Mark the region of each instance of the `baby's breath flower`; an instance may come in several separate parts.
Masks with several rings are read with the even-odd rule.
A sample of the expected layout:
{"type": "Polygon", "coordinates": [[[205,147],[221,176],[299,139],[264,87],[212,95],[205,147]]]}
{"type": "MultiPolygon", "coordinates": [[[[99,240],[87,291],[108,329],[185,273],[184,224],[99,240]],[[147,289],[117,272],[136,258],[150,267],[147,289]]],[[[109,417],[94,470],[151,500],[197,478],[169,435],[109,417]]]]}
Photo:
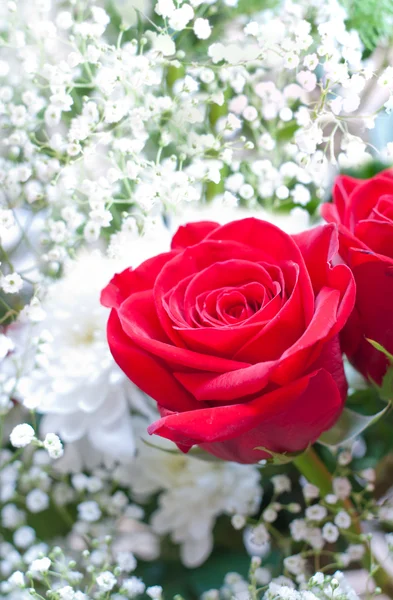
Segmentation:
{"type": "Polygon", "coordinates": [[[260,523],[252,529],[251,538],[252,542],[258,546],[262,546],[269,542],[270,538],[270,535],[265,525],[264,524],[260,523]]]}
{"type": "Polygon", "coordinates": [[[321,586],[324,582],[325,577],[323,573],[319,572],[317,572],[311,577],[309,581],[311,585],[321,586]]]}
{"type": "Polygon", "coordinates": [[[33,489],[27,494],[26,499],[26,506],[30,512],[35,513],[41,512],[48,508],[49,504],[49,497],[45,492],[40,489],[33,489]]]}
{"type": "Polygon", "coordinates": [[[209,38],[211,34],[211,30],[212,30],[209,22],[208,19],[201,18],[197,18],[194,23],[193,27],[195,35],[199,38],[199,39],[204,40],[209,38]]]}
{"type": "Polygon", "coordinates": [[[327,542],[332,543],[336,542],[339,536],[339,531],[335,524],[329,523],[327,523],[323,526],[322,531],[322,535],[323,537],[327,542]]]}
{"type": "Polygon", "coordinates": [[[305,512],[306,518],[312,521],[318,521],[316,522],[323,520],[327,515],[327,510],[324,506],[317,504],[307,507],[305,512]]]}
{"type": "Polygon", "coordinates": [[[284,559],[284,566],[291,574],[295,575],[299,575],[304,572],[305,568],[305,561],[300,554],[294,555],[288,557],[284,559]]]}
{"type": "Polygon", "coordinates": [[[12,575],[8,578],[8,582],[12,584],[14,586],[20,587],[24,587],[25,585],[25,578],[24,574],[20,571],[16,571],[12,573],[12,575]]]}
{"type": "Polygon", "coordinates": [[[349,514],[345,511],[341,511],[336,514],[336,515],[334,519],[334,524],[341,529],[347,529],[350,527],[351,523],[351,518],[349,514]]]}
{"type": "Polygon", "coordinates": [[[264,510],[263,515],[262,515],[265,522],[272,523],[277,519],[278,516],[277,511],[270,507],[268,507],[268,508],[264,510]]]}
{"type": "Polygon", "coordinates": [[[151,586],[146,589],[146,594],[153,600],[159,600],[162,598],[162,594],[163,590],[161,586],[155,585],[156,586],[151,586]]]}
{"type": "Polygon", "coordinates": [[[0,286],[5,293],[10,294],[16,294],[22,289],[23,285],[23,279],[19,274],[14,272],[10,274],[1,276],[0,281],[0,286]]]}
{"type": "Polygon", "coordinates": [[[238,530],[242,529],[245,525],[246,524],[246,520],[244,516],[239,514],[235,514],[237,515],[233,515],[231,519],[232,527],[233,525],[234,529],[238,530]]]}
{"type": "Polygon", "coordinates": [[[308,500],[312,500],[318,498],[320,494],[319,488],[314,485],[309,483],[306,483],[303,488],[303,493],[304,497],[308,500]]]}
{"type": "Polygon", "coordinates": [[[338,501],[338,497],[334,494],[330,494],[332,493],[325,495],[325,501],[329,504],[336,504],[338,501]]]}
{"type": "Polygon", "coordinates": [[[307,535],[308,531],[307,522],[303,519],[294,519],[290,524],[290,529],[291,535],[295,542],[296,541],[300,541],[305,539],[307,535]]]}
{"type": "Polygon", "coordinates": [[[274,487],[274,491],[278,494],[281,494],[285,492],[290,492],[291,490],[291,483],[290,478],[286,475],[274,475],[271,479],[271,481],[274,487]]]}
{"type": "Polygon", "coordinates": [[[51,565],[51,561],[48,557],[44,557],[42,558],[33,560],[30,565],[29,569],[33,574],[37,574],[44,573],[48,571],[51,565]]]}
{"type": "Polygon", "coordinates": [[[29,526],[23,526],[16,530],[13,536],[13,540],[16,546],[20,548],[26,548],[32,544],[35,540],[36,534],[33,528],[29,526]]]}
{"type": "Polygon", "coordinates": [[[119,568],[124,572],[130,573],[136,569],[137,563],[135,556],[130,552],[120,552],[116,554],[116,563],[119,568]]]}
{"type": "Polygon", "coordinates": [[[67,585],[60,588],[56,590],[56,591],[60,598],[60,600],[75,600],[75,591],[71,586],[67,585]]]}
{"type": "Polygon", "coordinates": [[[96,578],[96,582],[100,590],[104,592],[108,592],[112,590],[115,586],[117,582],[116,577],[109,571],[103,571],[103,572],[99,574],[96,578]]]}
{"type": "Polygon", "coordinates": [[[288,69],[295,69],[299,64],[300,60],[298,55],[294,52],[289,52],[285,54],[284,59],[284,67],[288,69]]]}
{"type": "Polygon", "coordinates": [[[43,444],[44,447],[47,451],[50,457],[56,459],[61,457],[64,453],[63,446],[60,439],[56,434],[52,433],[48,433],[45,437],[43,444]]]}
{"type": "Polygon", "coordinates": [[[145,585],[141,579],[134,576],[133,577],[123,580],[122,587],[130,598],[135,598],[135,597],[143,594],[145,590],[145,585]]]}
{"type": "Polygon", "coordinates": [[[101,511],[96,501],[86,501],[79,504],[77,508],[78,508],[78,513],[79,517],[82,521],[93,522],[98,520],[101,515],[101,511]]]}
{"type": "Polygon", "coordinates": [[[28,424],[24,423],[15,426],[10,435],[10,441],[13,446],[17,448],[22,448],[30,444],[35,438],[35,433],[33,428],[28,424]]]}
{"type": "Polygon", "coordinates": [[[340,499],[346,499],[350,495],[352,487],[347,477],[337,477],[333,479],[333,489],[336,496],[340,499]]]}

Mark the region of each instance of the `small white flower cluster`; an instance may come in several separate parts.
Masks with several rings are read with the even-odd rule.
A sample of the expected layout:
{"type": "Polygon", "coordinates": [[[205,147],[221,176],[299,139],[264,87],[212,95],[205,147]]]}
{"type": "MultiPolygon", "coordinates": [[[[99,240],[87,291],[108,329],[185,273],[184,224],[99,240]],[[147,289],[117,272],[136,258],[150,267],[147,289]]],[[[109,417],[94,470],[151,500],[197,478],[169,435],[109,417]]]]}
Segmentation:
{"type": "MultiPolygon", "coordinates": [[[[114,553],[109,535],[105,541],[93,540],[91,546],[77,551],[70,548],[66,552],[58,546],[50,547],[45,544],[36,544],[20,554],[6,542],[1,549],[1,555],[4,559],[8,552],[9,558],[3,561],[3,576],[0,591],[3,597],[18,599],[37,596],[41,593],[52,594],[60,600],[89,600],[110,592],[120,598],[130,599],[139,598],[145,593],[153,599],[157,600],[161,598],[162,590],[160,586],[146,586],[142,579],[132,574],[136,564],[133,555],[122,552],[114,553]],[[98,556],[101,551],[103,560],[98,556]],[[8,570],[4,569],[7,562],[8,570]],[[134,561],[131,565],[130,558],[134,561]]],[[[18,549],[24,549],[21,544],[18,549]]]]}
{"type": "Polygon", "coordinates": [[[263,597],[266,600],[327,600],[333,598],[341,600],[359,600],[358,596],[347,580],[342,572],[337,571],[333,576],[318,572],[314,575],[305,583],[301,586],[300,590],[295,589],[290,580],[282,581],[283,578],[277,580],[270,583],[266,592],[263,597]]]}
{"type": "MultiPolygon", "coordinates": [[[[129,495],[119,489],[128,485],[121,472],[111,469],[95,469],[89,476],[77,472],[70,478],[55,477],[45,449],[36,448],[33,453],[25,454],[22,461],[13,460],[10,451],[2,451],[0,478],[1,529],[13,543],[2,544],[0,552],[1,593],[11,593],[15,586],[25,586],[36,578],[38,586],[48,582],[46,574],[50,569],[50,578],[55,575],[62,585],[70,585],[75,593],[84,593],[93,576],[100,591],[113,582],[118,586],[127,587],[126,598],[141,595],[146,586],[133,574],[137,566],[137,559],[154,560],[158,554],[158,540],[149,527],[143,523],[144,512],[142,508],[131,501],[129,495]],[[46,512],[44,519],[49,519],[52,536],[68,530],[68,536],[61,538],[61,547],[49,551],[47,544],[41,541],[42,530],[39,525],[36,529],[29,525],[32,515],[38,518],[42,512],[48,510],[52,506],[57,506],[56,514],[50,515],[46,512]],[[77,506],[77,517],[70,516],[77,506]],[[74,570],[76,565],[83,573],[74,570]],[[91,547],[86,543],[91,539],[91,547]]],[[[24,425],[25,431],[12,432],[13,441],[26,443],[28,431],[24,425]]],[[[53,445],[53,438],[48,439],[49,446],[53,445]]]]}
{"type": "Polygon", "coordinates": [[[223,585],[218,589],[210,589],[201,596],[201,600],[218,600],[222,598],[235,598],[241,600],[260,597],[264,600],[329,600],[333,598],[341,600],[359,600],[359,597],[341,571],[337,571],[332,575],[327,575],[321,572],[317,572],[310,578],[304,579],[298,586],[289,578],[283,575],[273,578],[269,570],[261,566],[261,559],[255,556],[252,559],[247,579],[238,572],[230,572],[226,574],[223,585]]]}
{"type": "Polygon", "coordinates": [[[55,459],[60,458],[63,454],[63,446],[59,437],[53,433],[47,433],[42,443],[35,436],[34,429],[28,423],[23,423],[15,426],[11,432],[10,437],[11,445],[15,448],[23,448],[34,442],[35,442],[38,447],[43,447],[48,453],[49,457],[55,459]]]}
{"type": "Polygon", "coordinates": [[[365,539],[359,526],[361,520],[372,521],[376,519],[388,522],[392,521],[392,504],[389,498],[380,506],[370,501],[370,492],[374,491],[375,471],[369,468],[358,471],[348,466],[355,455],[359,456],[359,449],[364,450],[358,439],[338,450],[337,468],[332,481],[332,490],[328,493],[322,494],[318,487],[302,479],[302,493],[304,504],[293,500],[295,493],[290,479],[286,474],[275,475],[271,478],[272,490],[268,495],[269,501],[263,504],[263,509],[258,520],[239,514],[232,516],[232,526],[236,529],[244,529],[244,540],[249,553],[264,557],[268,555],[277,540],[277,531],[275,523],[281,518],[289,522],[289,535],[284,542],[285,556],[283,563],[285,573],[296,580],[298,584],[303,583],[307,568],[307,557],[318,556],[323,552],[328,552],[336,568],[346,568],[368,556],[370,549],[364,543],[365,539]],[[357,515],[351,505],[352,486],[349,476],[356,477],[358,488],[356,492],[357,515]],[[336,541],[340,543],[342,551],[337,551],[334,547],[336,541]]]}
{"type": "MultiPolygon", "coordinates": [[[[180,544],[182,560],[187,566],[195,566],[205,561],[213,546],[212,530],[219,515],[241,514],[244,518],[258,510],[261,495],[258,470],[254,467],[221,462],[213,463],[173,453],[174,448],[154,450],[140,441],[137,458],[130,464],[105,469],[102,465],[92,470],[89,476],[78,471],[69,478],[54,483],[51,464],[45,459],[46,451],[38,447],[33,428],[26,424],[20,424],[11,433],[11,442],[21,449],[29,450],[28,444],[35,443],[34,453],[24,456],[23,461],[14,460],[8,464],[11,453],[5,450],[1,459],[5,466],[0,473],[2,526],[13,533],[14,541],[25,548],[35,542],[34,531],[26,525],[30,513],[37,514],[47,510],[52,503],[60,508],[68,528],[72,522],[69,512],[70,506],[77,507],[77,517],[73,522],[71,540],[75,547],[83,546],[86,538],[112,533],[114,552],[131,552],[146,560],[156,559],[159,549],[159,538],[169,533],[175,543],[180,544]],[[150,526],[144,523],[144,510],[130,499],[149,500],[158,492],[158,509],[153,513],[150,526]],[[184,497],[189,494],[193,500],[185,502],[184,497]],[[23,507],[19,500],[24,497],[23,507]]],[[[94,564],[105,566],[106,553],[97,546],[94,553],[94,564]]],[[[53,454],[56,443],[55,437],[49,434],[41,445],[53,454]]],[[[124,562],[132,571],[136,563],[124,554],[124,562]]],[[[142,418],[139,426],[144,428],[146,423],[142,418]]]]}
{"type": "MultiPolygon", "coordinates": [[[[44,444],[34,438],[34,430],[27,424],[15,426],[11,434],[11,443],[16,443],[21,450],[25,446],[26,450],[21,461],[15,460],[14,456],[9,450],[3,450],[0,459],[1,468],[0,475],[1,495],[0,493],[2,527],[13,530],[25,525],[27,520],[27,513],[39,513],[47,509],[50,503],[51,483],[51,457],[44,448],[44,444]],[[35,444],[33,448],[26,447],[30,443],[35,444]],[[24,498],[21,504],[20,498],[24,498]]],[[[55,445],[57,455],[61,448],[61,442],[57,438],[55,445]]]]}

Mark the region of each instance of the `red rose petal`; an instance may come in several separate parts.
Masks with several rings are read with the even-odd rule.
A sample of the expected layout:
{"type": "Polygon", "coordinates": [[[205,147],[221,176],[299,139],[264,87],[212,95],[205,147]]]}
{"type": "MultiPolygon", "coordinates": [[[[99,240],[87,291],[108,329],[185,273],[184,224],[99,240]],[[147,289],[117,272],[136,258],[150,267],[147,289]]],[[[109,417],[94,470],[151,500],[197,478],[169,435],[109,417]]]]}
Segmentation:
{"type": "Polygon", "coordinates": [[[121,304],[130,294],[152,288],[158,274],[162,269],[163,265],[174,256],[178,253],[176,252],[166,252],[158,255],[143,262],[140,266],[135,269],[128,268],[115,275],[107,286],[102,290],[100,300],[102,305],[111,308],[118,308],[121,304]]]}
{"type": "Polygon", "coordinates": [[[331,267],[330,262],[338,253],[339,245],[337,228],[332,224],[328,225],[322,225],[292,236],[299,248],[305,261],[312,282],[313,288],[316,294],[326,285],[326,276],[331,267]]]}
{"type": "Polygon", "coordinates": [[[322,215],[327,221],[340,222],[344,225],[349,226],[349,199],[351,194],[357,187],[363,183],[363,180],[354,178],[346,175],[341,176],[337,177],[333,189],[333,195],[334,205],[326,204],[322,205],[321,209],[322,215]],[[327,212],[337,217],[334,220],[328,217],[327,212]]]}
{"type": "Polygon", "coordinates": [[[326,287],[321,290],[317,297],[314,316],[310,324],[302,336],[282,355],[276,370],[275,370],[271,380],[280,385],[284,385],[309,369],[313,363],[319,356],[324,344],[327,340],[335,335],[335,328],[337,320],[337,313],[340,301],[340,292],[326,287]]]}
{"type": "Polygon", "coordinates": [[[298,247],[292,238],[287,234],[271,223],[253,218],[250,218],[239,221],[232,222],[215,230],[207,237],[206,242],[210,240],[227,240],[236,241],[252,249],[253,248],[264,256],[263,260],[274,265],[279,265],[283,262],[292,261],[299,265],[299,282],[305,303],[305,316],[307,323],[311,319],[313,303],[313,295],[309,276],[305,267],[304,260],[298,247]]]}
{"type": "MultiPolygon", "coordinates": [[[[216,356],[220,356],[232,359],[236,353],[236,350],[244,344],[249,338],[254,336],[256,332],[262,328],[260,322],[242,327],[208,327],[183,329],[179,330],[182,339],[190,350],[206,354],[208,356],[212,355],[216,356]]],[[[243,365],[247,361],[243,361],[243,365]]]]}
{"type": "Polygon", "coordinates": [[[134,344],[123,331],[116,311],[112,309],[108,322],[107,332],[110,349],[116,362],[128,377],[147,394],[171,410],[191,410],[197,406],[201,406],[184,389],[160,360],[153,357],[134,344]]]}
{"type": "MultiPolygon", "coordinates": [[[[388,363],[384,355],[373,348],[366,338],[379,342],[387,350],[393,354],[393,259],[364,253],[358,250],[352,250],[351,260],[357,288],[356,317],[355,325],[362,334],[356,346],[353,342],[351,347],[351,337],[348,330],[345,337],[347,349],[351,361],[365,376],[369,376],[379,384],[386,371],[388,363]]],[[[354,323],[348,323],[353,332],[354,323]]]]}
{"type": "Polygon", "coordinates": [[[219,374],[214,373],[174,372],[174,375],[191,394],[199,401],[231,402],[236,399],[239,402],[245,400],[249,396],[258,393],[268,385],[272,372],[277,365],[277,361],[271,361],[256,364],[219,374]]]}
{"type": "Polygon", "coordinates": [[[355,232],[356,236],[373,251],[377,253],[388,257],[393,258],[393,221],[389,222],[385,222],[373,220],[368,220],[366,221],[361,221],[356,225],[355,232]]]}
{"type": "Polygon", "coordinates": [[[225,243],[221,243],[216,241],[204,241],[199,244],[188,248],[178,254],[164,265],[155,282],[154,287],[154,295],[157,314],[160,321],[168,336],[173,343],[181,347],[184,345],[177,331],[173,330],[173,324],[163,304],[163,298],[165,298],[167,293],[175,288],[179,282],[187,278],[191,275],[199,273],[211,265],[219,262],[223,262],[234,258],[246,260],[256,261],[261,258],[261,253],[253,249],[238,243],[229,241],[225,243]]]}
{"type": "Polygon", "coordinates": [[[299,283],[299,278],[300,268],[296,263],[291,263],[286,265],[282,265],[284,273],[285,281],[292,292],[286,302],[282,304],[281,308],[269,322],[234,355],[236,359],[252,363],[279,359],[282,353],[286,350],[303,334],[308,324],[306,320],[305,313],[310,314],[313,307],[307,306],[307,302],[311,300],[308,295],[304,299],[299,283]]]}
{"type": "Polygon", "coordinates": [[[247,463],[254,463],[268,456],[265,452],[254,449],[259,445],[277,452],[291,452],[303,450],[312,442],[338,418],[342,408],[341,398],[336,385],[330,374],[321,369],[284,387],[263,395],[247,403],[171,414],[161,419],[149,427],[148,431],[187,446],[199,444],[209,452],[221,458],[247,463]]]}
{"type": "Polygon", "coordinates": [[[382,195],[379,199],[371,214],[371,218],[376,218],[374,219],[389,222],[393,222],[393,195],[382,195]]]}
{"type": "Polygon", "coordinates": [[[190,312],[195,305],[195,300],[198,295],[205,291],[209,291],[224,288],[229,288],[239,287],[251,282],[258,283],[267,288],[273,290],[273,282],[271,277],[264,267],[256,262],[252,262],[236,258],[210,265],[194,276],[190,281],[185,292],[184,301],[184,308],[186,312],[190,312]]]}
{"type": "Polygon", "coordinates": [[[218,357],[211,355],[207,356],[184,348],[172,345],[168,339],[156,315],[152,291],[146,291],[132,296],[123,303],[118,312],[124,332],[140,347],[156,356],[165,360],[174,368],[187,367],[195,370],[212,371],[217,373],[235,370],[244,367],[246,363],[218,357]]]}
{"type": "Polygon", "coordinates": [[[352,232],[359,221],[369,218],[371,212],[376,205],[380,196],[389,194],[389,195],[393,194],[393,178],[382,174],[366,181],[356,188],[351,195],[350,202],[350,208],[349,227],[352,232]]]}
{"type": "Polygon", "coordinates": [[[199,221],[180,226],[172,239],[171,248],[172,249],[180,250],[196,244],[203,240],[206,236],[220,226],[218,223],[209,221],[199,221]]]}

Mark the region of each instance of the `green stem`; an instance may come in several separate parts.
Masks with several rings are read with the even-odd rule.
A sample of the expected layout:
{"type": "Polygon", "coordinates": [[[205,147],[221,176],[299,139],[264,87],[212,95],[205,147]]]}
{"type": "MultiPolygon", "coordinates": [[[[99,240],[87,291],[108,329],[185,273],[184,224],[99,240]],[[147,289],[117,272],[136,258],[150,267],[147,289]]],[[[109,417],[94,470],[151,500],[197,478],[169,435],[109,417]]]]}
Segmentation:
{"type": "MultiPolygon", "coordinates": [[[[302,475],[311,483],[318,487],[323,497],[332,492],[332,476],[325,465],[311,446],[302,454],[294,459],[294,464],[302,475]]],[[[348,531],[348,537],[355,534],[359,537],[365,548],[364,566],[369,570],[370,566],[367,559],[371,556],[372,562],[375,566],[375,570],[372,574],[375,583],[388,597],[393,598],[393,580],[384,569],[382,564],[378,564],[376,557],[371,554],[371,551],[367,544],[361,536],[363,534],[360,522],[355,509],[350,499],[342,500],[342,505],[351,515],[353,519],[353,525],[348,531]]],[[[343,536],[347,533],[343,531],[343,536]]]]}
{"type": "Polygon", "coordinates": [[[311,446],[308,450],[294,459],[294,464],[302,475],[311,483],[319,488],[322,496],[325,496],[332,491],[332,478],[330,473],[325,465],[318,456],[314,449],[311,446]]]}

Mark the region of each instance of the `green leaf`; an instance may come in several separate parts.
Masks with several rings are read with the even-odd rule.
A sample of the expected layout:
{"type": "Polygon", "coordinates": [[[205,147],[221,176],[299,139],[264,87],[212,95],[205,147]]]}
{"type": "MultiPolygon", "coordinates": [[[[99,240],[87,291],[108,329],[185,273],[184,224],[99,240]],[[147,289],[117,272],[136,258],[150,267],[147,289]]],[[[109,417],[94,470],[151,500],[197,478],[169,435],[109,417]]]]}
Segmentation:
{"type": "Polygon", "coordinates": [[[377,350],[384,354],[393,365],[393,355],[388,352],[382,345],[375,341],[368,338],[366,338],[369,343],[377,350]]]}
{"type": "Polygon", "coordinates": [[[292,139],[295,133],[299,128],[299,125],[295,122],[290,122],[290,123],[282,127],[277,131],[276,136],[277,140],[280,141],[288,141],[292,139]]]}
{"type": "Polygon", "coordinates": [[[390,404],[387,404],[383,409],[374,415],[366,416],[355,412],[345,407],[340,418],[331,429],[323,433],[318,440],[318,442],[326,446],[337,447],[346,442],[353,439],[369,427],[378,421],[390,408],[390,404]]]}
{"type": "Polygon", "coordinates": [[[198,447],[194,447],[188,452],[188,456],[190,456],[197,459],[206,461],[207,462],[218,462],[222,464],[223,460],[209,453],[198,447]]]}
{"type": "Polygon", "coordinates": [[[256,447],[255,450],[260,450],[265,452],[269,454],[272,458],[266,459],[267,464],[280,465],[284,465],[294,461],[297,458],[306,452],[308,448],[300,452],[292,453],[282,453],[282,454],[274,452],[264,447],[256,447]]]}
{"type": "Polygon", "coordinates": [[[357,30],[363,43],[368,51],[372,51],[381,42],[389,42],[392,38],[391,23],[391,19],[393,15],[393,5],[392,0],[340,0],[347,12],[348,17],[346,25],[348,30],[353,29],[357,30]]]}
{"type": "Polygon", "coordinates": [[[393,355],[386,350],[382,345],[375,341],[370,339],[366,338],[369,343],[377,350],[386,356],[390,363],[390,368],[388,368],[386,373],[383,378],[381,387],[374,382],[373,383],[376,388],[381,399],[388,402],[391,402],[393,398],[393,355]]]}
{"type": "Polygon", "coordinates": [[[357,389],[347,397],[346,403],[346,407],[354,409],[356,411],[366,414],[370,414],[377,411],[380,404],[380,399],[378,391],[375,386],[369,386],[364,389],[357,389]]]}
{"type": "MultiPolygon", "coordinates": [[[[222,459],[216,457],[208,453],[202,449],[198,447],[193,447],[186,455],[191,457],[209,462],[223,462],[222,459]]],[[[161,446],[156,445],[150,442],[143,438],[141,438],[142,442],[147,446],[156,450],[170,454],[181,456],[185,456],[182,452],[176,448],[165,448],[161,446]]]]}
{"type": "Polygon", "coordinates": [[[381,399],[387,402],[391,402],[393,399],[393,366],[389,368],[383,378],[381,387],[378,389],[379,395],[381,399]]]}

